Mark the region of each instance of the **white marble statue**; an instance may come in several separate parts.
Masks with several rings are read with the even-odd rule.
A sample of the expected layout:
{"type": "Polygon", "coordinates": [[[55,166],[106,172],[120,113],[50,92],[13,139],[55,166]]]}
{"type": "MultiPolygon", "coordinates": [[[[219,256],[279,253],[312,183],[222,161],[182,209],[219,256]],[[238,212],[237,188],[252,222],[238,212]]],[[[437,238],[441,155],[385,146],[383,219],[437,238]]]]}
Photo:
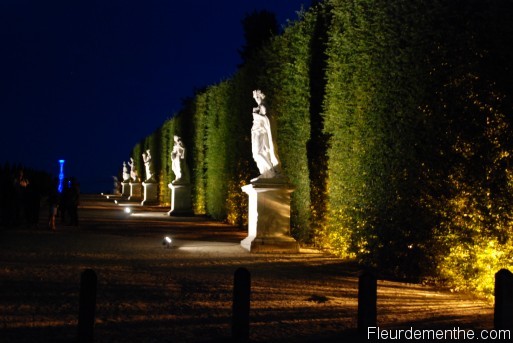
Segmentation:
{"type": "Polygon", "coordinates": [[[122,171],[123,182],[128,182],[130,178],[130,174],[129,174],[126,162],[124,160],[123,165],[123,173],[122,171]]]}
{"type": "Polygon", "coordinates": [[[174,135],[174,144],[173,149],[171,153],[172,166],[172,170],[175,175],[175,180],[171,183],[176,183],[181,181],[183,175],[182,164],[185,158],[185,148],[179,136],[174,135]]]}
{"type": "Polygon", "coordinates": [[[130,158],[130,162],[127,164],[129,165],[131,169],[130,172],[130,177],[132,180],[132,182],[137,182],[138,180],[138,175],[137,171],[135,167],[134,159],[132,158],[130,158]]]}
{"type": "Polygon", "coordinates": [[[143,159],[145,167],[146,179],[146,181],[150,180],[153,177],[151,169],[151,157],[150,150],[148,149],[145,151],[147,152],[142,154],[143,159]]]}
{"type": "Polygon", "coordinates": [[[278,173],[278,160],[275,154],[271,131],[271,128],[269,119],[266,115],[266,110],[264,103],[265,95],[259,90],[253,90],[253,97],[258,105],[259,106],[253,108],[253,125],[251,130],[252,148],[252,154],[261,175],[256,179],[263,178],[274,178],[278,173]]]}

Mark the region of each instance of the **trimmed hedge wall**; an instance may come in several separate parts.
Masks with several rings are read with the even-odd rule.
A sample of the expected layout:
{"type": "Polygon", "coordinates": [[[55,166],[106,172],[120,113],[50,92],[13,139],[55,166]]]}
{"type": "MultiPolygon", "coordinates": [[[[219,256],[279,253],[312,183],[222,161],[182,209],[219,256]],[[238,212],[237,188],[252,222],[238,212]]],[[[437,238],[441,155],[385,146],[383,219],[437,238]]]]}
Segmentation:
{"type": "Polygon", "coordinates": [[[244,227],[246,222],[247,200],[240,188],[258,173],[251,155],[252,89],[261,89],[266,95],[268,114],[274,126],[277,151],[284,171],[296,188],[292,197],[291,220],[293,235],[302,243],[310,243],[392,274],[411,278],[434,277],[454,284],[456,288],[468,288],[490,295],[491,272],[500,267],[512,267],[513,187],[512,89],[513,69],[513,5],[507,1],[476,0],[324,0],[305,12],[245,62],[231,78],[200,91],[184,103],[183,109],[154,133],[136,145],[132,152],[142,173],[140,155],[148,146],[157,162],[161,203],[169,200],[167,184],[172,178],[169,157],[175,131],[184,139],[193,188],[194,211],[244,227]]]}

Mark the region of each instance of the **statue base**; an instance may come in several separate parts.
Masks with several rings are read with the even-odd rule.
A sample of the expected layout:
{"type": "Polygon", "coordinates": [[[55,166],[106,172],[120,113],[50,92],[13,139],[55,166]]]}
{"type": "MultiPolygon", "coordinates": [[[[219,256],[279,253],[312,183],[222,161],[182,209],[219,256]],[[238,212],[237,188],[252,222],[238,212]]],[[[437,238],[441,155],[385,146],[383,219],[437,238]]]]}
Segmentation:
{"type": "Polygon", "coordinates": [[[176,184],[171,183],[167,185],[171,190],[171,208],[167,215],[172,216],[182,216],[193,215],[191,196],[191,185],[187,183],[183,184],[178,183],[176,184]]]}
{"type": "Polygon", "coordinates": [[[248,213],[248,236],[240,243],[243,248],[253,253],[299,253],[299,245],[295,239],[290,235],[290,196],[294,189],[291,185],[282,178],[278,179],[270,179],[260,178],[255,180],[250,184],[242,187],[242,190],[249,196],[248,213]]]}
{"type": "Polygon", "coordinates": [[[144,197],[142,203],[141,201],[141,205],[154,205],[159,203],[158,199],[157,184],[158,183],[148,182],[144,182],[142,183],[144,190],[144,197]]]}
{"type": "Polygon", "coordinates": [[[131,182],[129,183],[130,189],[130,194],[128,198],[128,200],[136,200],[141,198],[142,196],[142,190],[141,183],[139,182],[131,182]]]}
{"type": "Polygon", "coordinates": [[[121,196],[125,197],[129,197],[130,195],[130,186],[129,182],[122,182],[121,185],[122,185],[122,189],[121,196]]]}

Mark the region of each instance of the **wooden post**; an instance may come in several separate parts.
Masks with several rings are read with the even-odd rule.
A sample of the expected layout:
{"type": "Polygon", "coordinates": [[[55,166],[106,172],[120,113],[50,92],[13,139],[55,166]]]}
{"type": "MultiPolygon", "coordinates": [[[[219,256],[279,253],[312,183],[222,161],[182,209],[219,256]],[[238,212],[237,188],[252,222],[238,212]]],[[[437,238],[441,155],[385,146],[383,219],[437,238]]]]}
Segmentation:
{"type": "Polygon", "coordinates": [[[369,327],[377,327],[377,278],[373,272],[366,270],[361,272],[360,271],[358,289],[358,319],[357,323],[358,327],[358,332],[361,334],[366,334],[369,327]]]}
{"type": "Polygon", "coordinates": [[[238,268],[234,274],[233,304],[232,311],[233,309],[232,328],[232,337],[235,342],[249,342],[249,319],[250,305],[251,279],[250,272],[245,268],[238,268]]]}
{"type": "Polygon", "coordinates": [[[495,274],[495,293],[494,316],[494,325],[495,329],[504,329],[513,330],[513,275],[508,269],[502,269],[495,274]]]}
{"type": "Polygon", "coordinates": [[[94,338],[93,330],[94,332],[95,313],[96,301],[97,279],[96,273],[91,269],[86,269],[81,275],[79,307],[78,330],[78,342],[88,343],[93,342],[94,338]]]}

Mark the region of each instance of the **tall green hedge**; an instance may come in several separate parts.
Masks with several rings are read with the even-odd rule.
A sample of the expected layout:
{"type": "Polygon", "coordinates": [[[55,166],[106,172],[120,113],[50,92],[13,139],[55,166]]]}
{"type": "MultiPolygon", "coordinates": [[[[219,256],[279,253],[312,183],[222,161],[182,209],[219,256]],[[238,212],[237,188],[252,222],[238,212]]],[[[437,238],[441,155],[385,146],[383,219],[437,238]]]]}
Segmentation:
{"type": "Polygon", "coordinates": [[[418,108],[426,93],[424,78],[430,71],[425,59],[432,16],[419,15],[430,7],[422,1],[405,2],[401,1],[331,1],[331,11],[333,16],[329,39],[327,82],[325,102],[326,133],[330,135],[328,171],[329,183],[329,215],[326,236],[328,242],[344,255],[355,256],[368,263],[378,263],[385,267],[397,267],[404,272],[413,273],[419,268],[411,263],[430,250],[425,244],[432,228],[430,213],[424,209],[421,199],[421,169],[424,150],[429,144],[429,133],[425,127],[426,119],[418,108]]]}
{"type": "Polygon", "coordinates": [[[196,96],[192,110],[192,123],[191,123],[193,135],[192,144],[186,145],[186,149],[191,149],[193,154],[192,169],[191,181],[193,188],[193,205],[195,213],[202,214],[207,214],[206,195],[206,164],[205,160],[206,148],[206,129],[207,107],[207,94],[203,92],[196,96]]]}
{"type": "Polygon", "coordinates": [[[311,238],[310,221],[310,189],[309,166],[307,155],[307,144],[310,139],[310,69],[311,43],[316,18],[314,14],[309,13],[302,16],[302,20],[294,25],[287,27],[282,35],[274,39],[272,43],[261,55],[261,59],[265,61],[264,67],[258,78],[258,87],[265,93],[269,116],[276,129],[275,136],[278,157],[285,175],[289,178],[295,189],[291,197],[291,212],[292,234],[302,241],[307,241],[311,238]]]}
{"type": "Polygon", "coordinates": [[[175,127],[177,126],[178,118],[173,118],[165,121],[160,130],[160,151],[156,152],[158,155],[154,157],[160,159],[159,164],[154,166],[155,173],[158,173],[159,191],[159,200],[162,205],[170,205],[170,200],[171,192],[168,186],[174,179],[171,167],[171,154],[174,144],[175,127]]]}
{"type": "Polygon", "coordinates": [[[218,219],[226,218],[227,181],[231,179],[229,163],[233,163],[233,150],[236,143],[232,138],[237,134],[231,130],[231,122],[229,116],[228,100],[230,93],[230,86],[228,82],[224,82],[220,84],[212,87],[207,90],[206,119],[206,146],[205,155],[206,177],[206,193],[207,213],[218,219]]]}
{"type": "Polygon", "coordinates": [[[509,237],[513,226],[513,173],[511,169],[513,152],[511,82],[513,71],[513,6],[507,1],[476,0],[326,0],[316,4],[250,57],[231,78],[197,92],[177,114],[151,136],[134,146],[133,155],[141,169],[140,153],[149,145],[160,154],[158,173],[161,203],[167,201],[169,194],[166,186],[171,178],[169,159],[173,133],[179,132],[188,150],[187,159],[191,172],[194,211],[244,227],[246,221],[247,200],[240,188],[258,173],[251,155],[250,130],[251,126],[252,90],[261,89],[267,96],[267,105],[283,170],[296,188],[292,196],[291,215],[292,234],[302,243],[312,242],[341,256],[357,258],[361,263],[375,266],[388,273],[411,277],[435,276],[453,283],[458,287],[490,293],[489,281],[493,271],[484,266],[513,267],[513,243],[509,237]]]}
{"type": "MultiPolygon", "coordinates": [[[[511,62],[513,57],[511,20],[513,16],[513,3],[505,1],[457,1],[446,5],[444,15],[448,20],[440,21],[440,30],[453,32],[453,35],[441,35],[437,36],[438,48],[431,58],[436,63],[430,76],[435,88],[434,95],[426,105],[424,109],[444,126],[437,143],[444,155],[444,172],[436,175],[445,175],[443,196],[433,200],[435,204],[441,203],[438,212],[440,216],[435,237],[438,244],[447,249],[437,256],[437,269],[441,277],[445,278],[457,288],[476,290],[482,294],[493,296],[494,273],[501,268],[511,268],[513,264],[513,243],[511,236],[513,205],[512,161],[513,141],[511,136],[513,103],[511,99],[513,88],[510,81],[512,76],[511,62]]],[[[433,178],[431,184],[440,185],[439,180],[433,178]]]]}
{"type": "Polygon", "coordinates": [[[248,200],[247,195],[241,191],[241,187],[249,183],[250,179],[255,177],[256,167],[251,156],[251,149],[250,132],[252,124],[252,108],[254,104],[252,97],[252,82],[255,70],[249,66],[241,70],[230,80],[229,87],[229,96],[227,104],[229,110],[228,115],[228,120],[230,123],[230,135],[231,141],[227,144],[231,144],[227,169],[230,176],[227,182],[226,215],[227,222],[233,225],[237,225],[243,227],[247,224],[248,200]]]}
{"type": "Polygon", "coordinates": [[[483,252],[482,242],[496,241],[493,227],[509,227],[509,210],[502,199],[509,199],[511,190],[507,180],[508,171],[506,162],[511,146],[505,134],[509,125],[506,113],[512,109],[506,95],[511,87],[506,82],[499,86],[500,73],[511,73],[510,62],[496,56],[510,56],[511,52],[506,42],[511,37],[506,18],[511,18],[512,7],[504,2],[472,1],[329,1],[333,18],[329,36],[326,96],[324,100],[326,132],[330,137],[328,172],[328,225],[323,234],[324,241],[341,255],[358,257],[362,261],[392,272],[408,276],[437,275],[463,283],[463,274],[469,280],[476,277],[476,248],[483,252]],[[495,178],[500,196],[492,198],[487,174],[493,171],[503,176],[495,178]],[[471,229],[470,220],[462,226],[456,218],[479,217],[480,229],[471,229]],[[482,206],[496,208],[497,212],[479,210],[482,206]],[[468,200],[462,203],[461,195],[468,200]]]}

